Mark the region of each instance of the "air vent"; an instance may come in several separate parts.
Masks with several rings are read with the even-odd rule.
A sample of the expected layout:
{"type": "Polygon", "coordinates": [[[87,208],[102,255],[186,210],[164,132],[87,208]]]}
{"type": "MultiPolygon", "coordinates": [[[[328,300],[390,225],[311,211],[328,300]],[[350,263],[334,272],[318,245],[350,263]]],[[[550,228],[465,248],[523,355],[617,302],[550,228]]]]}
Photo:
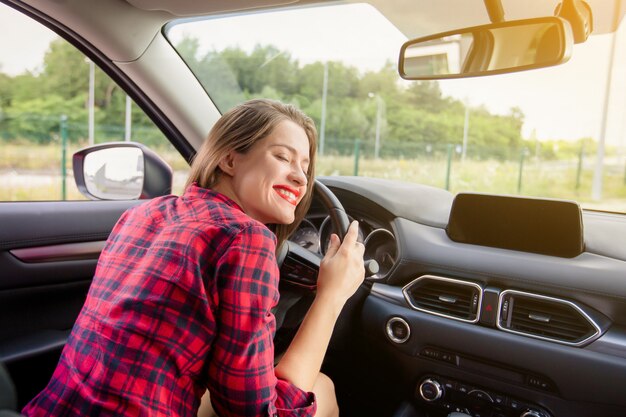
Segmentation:
{"type": "Polygon", "coordinates": [[[503,330],[540,339],[547,340],[569,345],[578,346],[588,342],[600,334],[600,327],[577,305],[569,301],[550,297],[511,290],[507,290],[501,293],[498,313],[497,326],[503,330]]]}
{"type": "Polygon", "coordinates": [[[425,275],[416,279],[403,288],[403,292],[407,301],[414,309],[436,315],[472,323],[477,322],[482,298],[482,287],[475,283],[430,275],[425,275]]]}

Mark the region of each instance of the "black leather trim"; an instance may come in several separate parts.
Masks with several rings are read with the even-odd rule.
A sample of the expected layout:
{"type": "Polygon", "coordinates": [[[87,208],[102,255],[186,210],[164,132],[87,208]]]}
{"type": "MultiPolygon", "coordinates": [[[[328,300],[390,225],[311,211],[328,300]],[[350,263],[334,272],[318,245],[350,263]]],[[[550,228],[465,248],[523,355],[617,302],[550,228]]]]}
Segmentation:
{"type": "Polygon", "coordinates": [[[59,330],[46,330],[9,341],[5,341],[0,344],[0,361],[7,363],[32,357],[48,352],[62,349],[65,344],[70,333],[70,330],[63,331],[59,330]]]}
{"type": "Polygon", "coordinates": [[[3,225],[0,229],[0,250],[13,249],[54,244],[106,240],[116,222],[124,211],[132,206],[143,203],[140,201],[73,201],[0,203],[0,216],[3,225]]]}

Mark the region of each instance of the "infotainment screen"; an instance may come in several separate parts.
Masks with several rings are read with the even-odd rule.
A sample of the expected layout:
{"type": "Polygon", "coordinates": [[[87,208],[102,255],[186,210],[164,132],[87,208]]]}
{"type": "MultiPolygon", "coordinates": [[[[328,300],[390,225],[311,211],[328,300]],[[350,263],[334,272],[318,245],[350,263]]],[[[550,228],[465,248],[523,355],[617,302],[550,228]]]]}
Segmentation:
{"type": "Polygon", "coordinates": [[[458,193],[453,202],[446,231],[451,239],[458,242],[571,258],[581,254],[584,250],[582,215],[579,205],[572,201],[467,193],[458,193]]]}

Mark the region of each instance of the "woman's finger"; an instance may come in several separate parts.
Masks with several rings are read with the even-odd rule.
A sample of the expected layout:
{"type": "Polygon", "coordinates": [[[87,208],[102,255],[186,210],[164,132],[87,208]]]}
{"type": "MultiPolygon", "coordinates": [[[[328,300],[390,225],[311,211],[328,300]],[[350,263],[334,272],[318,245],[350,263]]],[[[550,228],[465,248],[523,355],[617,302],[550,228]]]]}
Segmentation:
{"type": "Polygon", "coordinates": [[[330,238],[330,242],[328,247],[326,251],[326,256],[330,258],[331,257],[335,255],[339,248],[341,244],[339,237],[335,234],[332,234],[330,238]]]}
{"type": "Polygon", "coordinates": [[[351,223],[345,236],[343,241],[343,245],[348,245],[352,246],[356,243],[358,236],[358,223],[356,220],[351,223]]]}

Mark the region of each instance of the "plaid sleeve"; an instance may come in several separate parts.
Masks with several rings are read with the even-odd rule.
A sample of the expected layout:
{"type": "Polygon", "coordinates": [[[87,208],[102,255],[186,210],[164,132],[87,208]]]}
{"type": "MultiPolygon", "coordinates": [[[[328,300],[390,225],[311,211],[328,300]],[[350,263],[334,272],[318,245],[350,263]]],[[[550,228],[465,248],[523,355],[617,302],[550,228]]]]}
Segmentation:
{"type": "Polygon", "coordinates": [[[209,365],[208,386],[211,393],[211,400],[218,416],[315,416],[316,406],[314,395],[302,391],[288,382],[277,379],[274,373],[274,354],[273,337],[275,330],[275,319],[271,311],[278,299],[278,271],[275,258],[275,239],[269,230],[261,225],[253,225],[237,234],[217,264],[216,273],[219,301],[217,322],[220,327],[214,341],[209,365]]]}
{"type": "Polygon", "coordinates": [[[313,393],[303,391],[287,381],[278,378],[276,386],[276,398],[274,412],[270,406],[269,416],[288,417],[303,417],[314,416],[316,412],[316,408],[315,397],[313,393]]]}

